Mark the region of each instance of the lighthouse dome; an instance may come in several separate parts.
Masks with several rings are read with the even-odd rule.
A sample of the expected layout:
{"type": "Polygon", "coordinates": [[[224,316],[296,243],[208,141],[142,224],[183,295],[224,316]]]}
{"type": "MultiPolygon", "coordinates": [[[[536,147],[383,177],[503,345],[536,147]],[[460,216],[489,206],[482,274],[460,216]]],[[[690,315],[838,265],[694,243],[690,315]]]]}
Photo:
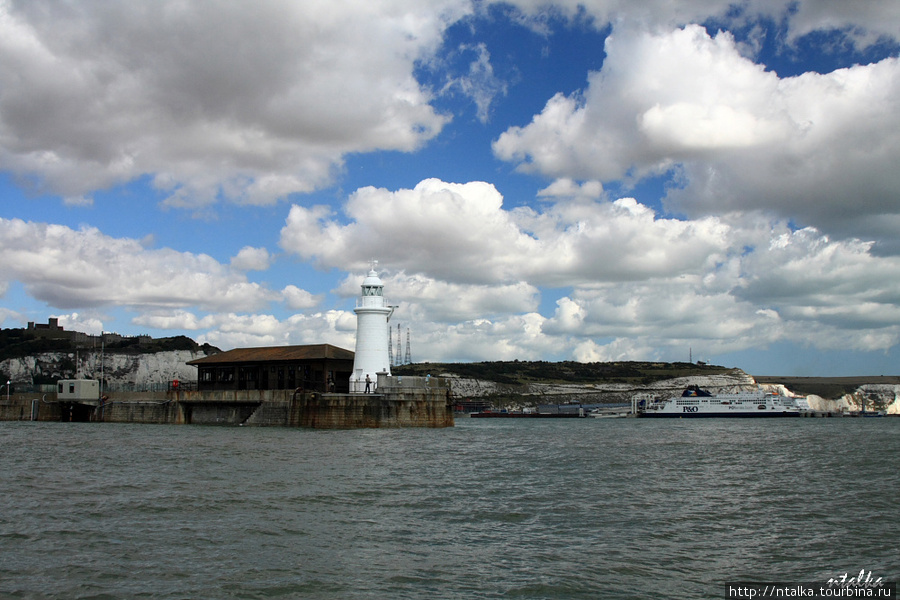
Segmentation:
{"type": "Polygon", "coordinates": [[[383,283],[378,276],[376,271],[374,269],[369,271],[367,276],[364,280],[362,284],[364,286],[383,286],[383,283]]]}

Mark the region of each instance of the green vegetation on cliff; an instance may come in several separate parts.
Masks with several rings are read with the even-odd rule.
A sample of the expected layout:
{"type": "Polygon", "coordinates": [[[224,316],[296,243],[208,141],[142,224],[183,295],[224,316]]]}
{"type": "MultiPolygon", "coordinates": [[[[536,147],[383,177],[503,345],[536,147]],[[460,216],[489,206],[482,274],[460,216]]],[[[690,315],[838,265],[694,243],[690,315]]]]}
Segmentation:
{"type": "MultiPolygon", "coordinates": [[[[59,352],[72,352],[88,348],[99,351],[101,347],[99,336],[90,340],[90,345],[76,342],[74,336],[58,337],[50,337],[35,335],[32,331],[24,329],[0,329],[0,360],[33,356],[44,353],[59,352]]],[[[181,336],[154,339],[145,336],[131,337],[111,336],[112,340],[106,341],[103,345],[105,351],[111,353],[134,354],[146,354],[176,350],[201,351],[211,354],[221,350],[207,344],[200,345],[189,337],[181,336]]]]}
{"type": "Polygon", "coordinates": [[[510,385],[519,385],[531,383],[582,383],[586,384],[603,383],[648,384],[656,381],[687,376],[712,375],[729,372],[734,369],[706,364],[625,361],[596,363],[528,361],[499,361],[472,363],[420,363],[392,367],[392,374],[416,376],[451,374],[461,377],[481,380],[510,385]]]}

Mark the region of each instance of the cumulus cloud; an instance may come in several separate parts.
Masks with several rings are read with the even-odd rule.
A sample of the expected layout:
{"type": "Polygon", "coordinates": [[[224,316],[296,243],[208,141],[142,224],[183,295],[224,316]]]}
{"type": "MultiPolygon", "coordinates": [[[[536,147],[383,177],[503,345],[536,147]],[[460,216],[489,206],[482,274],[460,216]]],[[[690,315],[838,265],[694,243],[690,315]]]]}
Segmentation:
{"type": "Polygon", "coordinates": [[[856,240],[835,242],[811,229],[785,232],[772,238],[768,248],[746,255],[744,267],[746,271],[734,293],[735,297],[775,309],[787,319],[801,323],[807,322],[845,330],[843,344],[863,349],[853,331],[879,330],[893,340],[886,347],[885,342],[873,348],[883,349],[897,342],[900,318],[900,257],[876,257],[870,252],[872,244],[856,240]]]}
{"type": "Polygon", "coordinates": [[[132,324],[163,330],[182,330],[195,331],[215,326],[217,320],[212,316],[200,317],[194,313],[183,309],[174,310],[147,310],[132,319],[132,324]]]}
{"type": "Polygon", "coordinates": [[[0,4],[0,168],[37,180],[39,188],[84,203],[91,192],[150,173],[171,206],[202,206],[222,197],[248,204],[268,204],[291,193],[309,191],[328,182],[346,153],[379,150],[412,151],[437,134],[448,119],[430,107],[430,94],[412,77],[415,63],[439,47],[445,27],[471,10],[464,0],[424,4],[408,0],[329,2],[326,8],[316,3],[268,1],[252,5],[170,1],[109,5],[86,3],[67,9],[48,1],[9,2],[0,4]]]}
{"type": "Polygon", "coordinates": [[[356,317],[352,312],[336,310],[307,314],[297,314],[285,319],[280,320],[273,315],[258,314],[252,315],[222,314],[212,317],[217,323],[212,330],[199,336],[199,340],[222,348],[312,344],[327,343],[351,350],[355,347],[356,317]]]}
{"type": "Polygon", "coordinates": [[[99,317],[77,312],[74,312],[69,314],[55,315],[58,320],[59,325],[65,329],[78,331],[94,335],[99,335],[103,333],[103,320],[99,317]]]}
{"type": "MultiPolygon", "coordinates": [[[[480,318],[489,318],[537,310],[539,291],[535,286],[522,282],[511,284],[496,283],[490,284],[468,284],[436,279],[422,274],[408,274],[402,272],[391,274],[382,274],[381,278],[389,294],[386,300],[397,306],[397,313],[407,319],[423,322],[449,323],[480,318]]],[[[360,284],[363,278],[362,274],[350,274],[343,281],[336,291],[343,296],[359,296],[360,284]]]]}
{"type": "Polygon", "coordinates": [[[840,31],[853,43],[863,48],[883,38],[898,40],[900,34],[896,25],[900,19],[900,7],[895,3],[878,0],[860,0],[850,3],[840,0],[754,0],[750,2],[736,2],[732,0],[644,0],[637,2],[630,0],[557,0],[550,2],[543,0],[504,0],[504,3],[517,7],[525,18],[539,23],[546,18],[547,11],[551,10],[571,18],[591,18],[600,29],[607,24],[628,21],[649,30],[659,30],[712,20],[739,25],[761,19],[768,19],[786,25],[787,42],[791,43],[814,31],[840,31]]]}
{"type": "Polygon", "coordinates": [[[607,347],[628,339],[631,348],[657,349],[643,358],[664,358],[666,348],[675,354],[689,344],[715,354],[751,348],[760,349],[779,341],[792,341],[826,349],[886,350],[900,341],[897,276],[900,260],[873,256],[869,251],[870,245],[857,241],[835,241],[810,228],[796,231],[777,224],[767,229],[733,231],[734,245],[753,241],[756,245],[736,254],[701,276],[672,276],[639,282],[578,288],[558,301],[556,311],[542,326],[546,335],[570,337],[584,356],[609,356],[607,347]]]}
{"type": "MultiPolygon", "coordinates": [[[[22,314],[17,311],[11,310],[0,306],[0,325],[6,325],[7,321],[18,324],[10,327],[19,327],[26,321],[22,314]]],[[[1,293],[0,297],[2,297],[1,293]]]]}
{"type": "Polygon", "coordinates": [[[257,248],[246,246],[240,250],[238,254],[232,258],[231,263],[232,268],[241,271],[247,271],[254,270],[263,271],[269,268],[271,261],[271,257],[268,251],[264,248],[257,248]]]}
{"type": "Polygon", "coordinates": [[[59,225],[0,219],[0,249],[5,259],[0,266],[0,279],[21,281],[31,296],[57,308],[81,308],[120,305],[137,307],[178,309],[194,305],[209,310],[251,310],[278,299],[277,295],[259,284],[247,281],[245,276],[222,265],[208,255],[180,252],[170,249],[149,250],[133,239],[110,237],[93,228],[74,229],[59,225]]]}
{"type": "Polygon", "coordinates": [[[366,257],[377,256],[397,270],[465,284],[506,284],[527,281],[533,285],[568,285],[606,279],[629,280],[675,271],[696,271],[728,250],[724,227],[713,217],[690,222],[657,218],[652,210],[630,199],[586,205],[581,202],[559,202],[541,213],[527,208],[504,210],[502,196],[493,185],[481,182],[458,184],[431,179],[420,182],[414,189],[392,191],[376,188],[362,188],[351,195],[343,209],[349,221],[344,225],[327,208],[293,206],[282,231],[280,244],[285,250],[328,267],[346,265],[349,258],[362,266],[366,257]]]}
{"type": "Polygon", "coordinates": [[[539,191],[537,195],[540,198],[553,199],[558,200],[565,199],[580,200],[588,202],[592,202],[600,199],[604,197],[604,190],[601,182],[596,180],[579,183],[569,178],[562,178],[554,181],[545,188],[539,191]]]}
{"type": "Polygon", "coordinates": [[[662,352],[676,353],[691,344],[697,345],[700,340],[709,351],[725,352],[740,348],[755,347],[780,339],[781,333],[772,323],[769,315],[759,313],[754,305],[739,301],[729,293],[706,290],[698,279],[673,277],[665,281],[635,282],[622,285],[606,285],[587,290],[577,290],[571,295],[558,300],[556,313],[544,325],[544,333],[571,337],[584,349],[583,343],[605,341],[604,345],[626,339],[645,348],[655,348],[656,355],[643,358],[659,358],[662,352]]]}
{"type": "MultiPolygon", "coordinates": [[[[900,215],[894,198],[900,176],[895,166],[900,158],[900,143],[894,133],[900,126],[900,60],[894,58],[824,74],[810,73],[784,79],[741,55],[731,34],[726,32],[711,36],[698,25],[661,33],[616,30],[606,41],[607,58],[601,71],[590,74],[588,88],[581,94],[554,96],[528,126],[508,128],[493,144],[497,157],[516,163],[524,171],[577,180],[631,181],[677,169],[682,185],[669,193],[668,207],[694,216],[764,209],[838,235],[867,238],[865,226],[874,217],[900,215]]],[[[874,232],[888,238],[897,230],[874,232]]]]}
{"type": "Polygon", "coordinates": [[[550,354],[564,349],[564,340],[543,335],[541,331],[542,316],[536,313],[527,313],[520,315],[511,315],[495,319],[476,319],[438,327],[429,325],[411,332],[411,350],[414,362],[433,361],[437,357],[445,361],[528,360],[540,360],[550,354]]]}
{"type": "MultiPolygon", "coordinates": [[[[897,25],[900,20],[900,4],[875,0],[865,0],[853,3],[848,3],[837,0],[820,1],[816,0],[806,0],[798,3],[784,2],[789,23],[789,39],[794,40],[815,31],[842,31],[860,47],[865,47],[883,39],[892,39],[896,41],[900,36],[897,25]]],[[[780,3],[774,2],[775,8],[780,3]]]]}
{"type": "Polygon", "coordinates": [[[308,309],[317,306],[322,300],[322,295],[315,295],[294,285],[288,285],[282,291],[285,303],[288,308],[295,310],[308,309]]]}
{"type": "MultiPolygon", "coordinates": [[[[346,221],[322,208],[293,207],[282,232],[282,247],[325,266],[337,266],[348,257],[371,256],[380,247],[387,299],[399,306],[394,318],[420,324],[416,337],[423,350],[447,357],[473,342],[497,356],[539,356],[558,351],[564,356],[620,358],[630,351],[632,358],[679,358],[687,346],[702,347],[706,353],[726,353],[788,340],[829,348],[887,349],[897,342],[897,299],[900,293],[891,282],[898,281],[898,259],[873,255],[871,243],[833,239],[812,228],[796,230],[754,212],[740,218],[683,220],[664,218],[632,199],[589,201],[579,194],[581,187],[564,181],[553,185],[544,209],[505,209],[498,191],[485,183],[451,184],[428,179],[410,190],[363,189],[352,195],[344,207],[346,221]],[[560,297],[554,314],[540,314],[541,295],[553,287],[571,290],[560,297]],[[422,228],[413,252],[390,252],[414,225],[422,228]],[[439,227],[451,213],[457,223],[439,227]],[[509,333],[528,324],[532,332],[509,333]]],[[[343,281],[335,292],[348,298],[358,294],[363,269],[343,281]]]]}

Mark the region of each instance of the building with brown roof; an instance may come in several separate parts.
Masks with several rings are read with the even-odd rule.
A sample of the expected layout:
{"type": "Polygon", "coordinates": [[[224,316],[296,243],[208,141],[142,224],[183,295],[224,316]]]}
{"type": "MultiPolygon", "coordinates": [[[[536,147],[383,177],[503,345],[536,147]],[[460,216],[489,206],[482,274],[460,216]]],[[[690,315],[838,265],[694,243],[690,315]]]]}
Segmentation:
{"type": "Polygon", "coordinates": [[[349,392],[349,381],[353,366],[354,352],[327,344],[249,348],[239,348],[194,360],[186,363],[198,367],[198,391],[225,390],[290,390],[299,389],[316,391],[345,393],[349,392]]]}

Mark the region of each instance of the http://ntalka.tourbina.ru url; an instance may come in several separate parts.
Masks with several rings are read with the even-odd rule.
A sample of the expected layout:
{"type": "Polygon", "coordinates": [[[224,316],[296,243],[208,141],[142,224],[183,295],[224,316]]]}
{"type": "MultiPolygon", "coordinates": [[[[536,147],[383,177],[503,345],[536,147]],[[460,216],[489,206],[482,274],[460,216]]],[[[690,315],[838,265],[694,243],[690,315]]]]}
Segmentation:
{"type": "Polygon", "coordinates": [[[897,600],[897,582],[885,582],[882,577],[875,577],[872,572],[864,569],[854,576],[847,572],[829,579],[823,583],[736,583],[727,585],[727,597],[747,599],[766,598],[804,598],[823,599],[830,598],[841,599],[868,598],[897,600]]]}

